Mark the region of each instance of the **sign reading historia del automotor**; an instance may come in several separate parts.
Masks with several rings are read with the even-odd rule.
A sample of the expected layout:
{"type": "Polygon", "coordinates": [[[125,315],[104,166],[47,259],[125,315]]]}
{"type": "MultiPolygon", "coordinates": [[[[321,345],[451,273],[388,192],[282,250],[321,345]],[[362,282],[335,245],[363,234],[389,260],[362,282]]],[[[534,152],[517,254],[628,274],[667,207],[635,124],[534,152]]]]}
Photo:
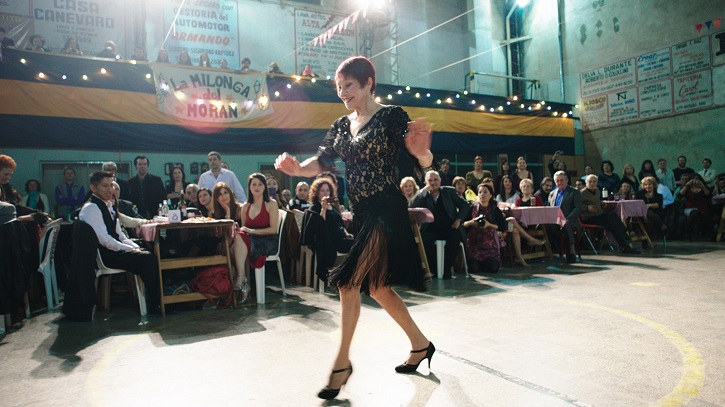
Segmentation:
{"type": "Polygon", "coordinates": [[[237,73],[194,67],[183,67],[176,65],[152,63],[159,112],[190,121],[205,122],[228,123],[248,120],[272,113],[272,109],[270,105],[265,74],[261,72],[237,73]]]}
{"type": "Polygon", "coordinates": [[[724,33],[716,33],[712,35],[697,38],[601,67],[589,70],[580,74],[581,103],[580,108],[583,130],[589,130],[641,120],[646,120],[664,116],[713,106],[720,98],[712,92],[721,92],[720,87],[713,87],[713,61],[718,61],[717,56],[725,53],[724,42],[718,40],[724,33]]]}

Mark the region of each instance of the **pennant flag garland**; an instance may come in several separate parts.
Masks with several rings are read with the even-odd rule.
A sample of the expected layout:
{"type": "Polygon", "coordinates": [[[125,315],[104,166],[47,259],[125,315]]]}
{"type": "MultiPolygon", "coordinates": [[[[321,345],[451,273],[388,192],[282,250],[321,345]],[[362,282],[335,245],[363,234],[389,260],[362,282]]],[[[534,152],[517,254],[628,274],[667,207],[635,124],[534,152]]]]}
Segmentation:
{"type": "Polygon", "coordinates": [[[318,37],[315,37],[313,41],[313,48],[316,48],[317,46],[318,41],[318,37]]]}
{"type": "Polygon", "coordinates": [[[702,28],[703,24],[696,24],[695,26],[695,30],[696,29],[698,33],[700,33],[702,28]]]}
{"type": "Polygon", "coordinates": [[[705,24],[706,25],[708,30],[710,30],[712,23],[712,21],[709,21],[705,22],[705,24]]]}
{"type": "Polygon", "coordinates": [[[319,35],[312,40],[313,48],[324,45],[327,41],[331,39],[336,33],[341,33],[347,29],[349,23],[355,24],[359,17],[361,10],[363,14],[363,19],[366,15],[367,7],[359,9],[349,16],[335,25],[331,28],[319,35]]]}
{"type": "Polygon", "coordinates": [[[721,18],[717,18],[713,20],[715,30],[716,29],[718,29],[720,25],[721,21],[721,18]]]}
{"type": "Polygon", "coordinates": [[[357,20],[360,12],[360,10],[357,10],[356,12],[352,14],[352,22],[353,24],[356,23],[357,20]]]}

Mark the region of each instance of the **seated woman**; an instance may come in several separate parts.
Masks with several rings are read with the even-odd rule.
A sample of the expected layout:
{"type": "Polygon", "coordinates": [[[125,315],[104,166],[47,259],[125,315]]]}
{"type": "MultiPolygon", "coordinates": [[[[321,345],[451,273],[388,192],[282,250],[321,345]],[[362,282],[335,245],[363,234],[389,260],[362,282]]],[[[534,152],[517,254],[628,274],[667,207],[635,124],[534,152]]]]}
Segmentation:
{"type": "MultiPolygon", "coordinates": [[[[513,222],[512,241],[512,245],[514,249],[515,262],[525,267],[528,265],[522,256],[521,247],[521,239],[525,239],[529,244],[531,246],[541,246],[545,244],[545,240],[538,240],[531,236],[519,222],[513,222]]],[[[520,181],[519,187],[522,192],[522,197],[517,200],[515,205],[517,207],[544,206],[543,201],[537,196],[533,194],[534,183],[531,179],[526,178],[520,181]]]]}
{"type": "Polygon", "coordinates": [[[26,180],[25,189],[27,193],[21,200],[19,204],[29,207],[29,208],[38,210],[42,212],[48,212],[50,208],[47,196],[40,192],[40,182],[35,179],[26,180]]]}
{"type": "Polygon", "coordinates": [[[171,201],[171,204],[175,209],[183,198],[186,187],[190,184],[185,181],[185,173],[182,167],[176,166],[172,168],[169,178],[165,185],[166,193],[166,198],[171,201]]]}
{"type": "Polygon", "coordinates": [[[634,198],[635,194],[631,185],[631,184],[624,182],[623,181],[618,192],[616,192],[620,199],[621,200],[630,200],[634,198]]]}
{"type": "Polygon", "coordinates": [[[500,189],[500,193],[496,197],[496,202],[504,202],[511,205],[515,204],[520,197],[514,188],[512,181],[511,176],[507,175],[504,175],[501,180],[500,189]]]}
{"type": "Polygon", "coordinates": [[[515,203],[516,207],[543,206],[544,206],[544,202],[540,197],[533,194],[534,184],[531,179],[522,179],[519,184],[519,188],[522,194],[522,195],[515,203]]]}
{"type": "Polygon", "coordinates": [[[266,256],[276,253],[278,246],[277,232],[279,221],[279,213],[276,201],[270,198],[267,188],[265,175],[259,173],[254,173],[249,176],[247,200],[244,204],[239,204],[235,199],[234,193],[226,183],[220,182],[216,184],[213,191],[214,217],[218,219],[234,219],[239,223],[240,227],[237,238],[233,239],[232,248],[233,258],[235,263],[236,273],[234,288],[240,295],[240,302],[246,302],[249,294],[249,279],[246,261],[252,268],[260,268],[266,263],[266,256]]]}
{"type": "MultiPolygon", "coordinates": [[[[660,193],[657,192],[657,178],[652,176],[648,176],[641,180],[641,190],[637,191],[635,196],[636,198],[645,202],[647,209],[647,216],[646,223],[647,231],[650,237],[656,236],[666,229],[663,223],[664,216],[663,197],[660,193]]],[[[623,187],[628,184],[622,184],[623,187]]]]}
{"type": "Polygon", "coordinates": [[[212,192],[207,188],[200,188],[197,192],[197,200],[199,204],[198,208],[202,216],[207,217],[214,217],[214,204],[212,198],[212,192]]]}
{"type": "Polygon", "coordinates": [[[317,274],[320,279],[327,280],[328,271],[334,264],[337,252],[344,253],[349,252],[355,238],[344,229],[343,219],[334,204],[338,200],[336,186],[327,178],[317,178],[310,187],[310,199],[312,206],[306,210],[302,223],[301,238],[301,244],[311,246],[317,257],[317,274]]]}
{"type": "Polygon", "coordinates": [[[688,182],[682,186],[679,195],[684,198],[684,210],[679,222],[679,227],[680,231],[684,231],[685,241],[692,241],[694,232],[696,226],[700,226],[700,233],[707,238],[712,237],[713,233],[712,221],[710,217],[710,204],[711,192],[698,173],[691,174],[688,182]]]}
{"type": "Polygon", "coordinates": [[[481,272],[494,273],[498,272],[501,262],[499,237],[497,232],[505,230],[507,224],[493,197],[493,188],[485,184],[478,184],[478,200],[474,203],[471,213],[471,218],[463,224],[467,231],[465,249],[470,272],[474,273],[481,272]]]}
{"type": "Polygon", "coordinates": [[[641,168],[638,174],[639,179],[641,180],[648,176],[657,177],[656,174],[652,160],[647,159],[642,162],[641,168]]]}
{"type": "Polygon", "coordinates": [[[621,182],[619,175],[613,172],[613,163],[608,160],[604,160],[601,165],[601,169],[602,173],[598,176],[599,180],[597,185],[601,192],[603,189],[607,189],[608,193],[611,194],[619,190],[621,182]]]}
{"type": "Polygon", "coordinates": [[[626,184],[625,183],[630,185],[632,193],[637,192],[640,186],[640,182],[635,175],[635,170],[632,164],[628,163],[624,166],[621,181],[622,185],[626,184]]]}
{"type": "Polygon", "coordinates": [[[419,190],[419,186],[418,185],[413,177],[408,176],[403,178],[400,182],[400,187],[403,194],[408,202],[409,203],[413,198],[419,190]]]}

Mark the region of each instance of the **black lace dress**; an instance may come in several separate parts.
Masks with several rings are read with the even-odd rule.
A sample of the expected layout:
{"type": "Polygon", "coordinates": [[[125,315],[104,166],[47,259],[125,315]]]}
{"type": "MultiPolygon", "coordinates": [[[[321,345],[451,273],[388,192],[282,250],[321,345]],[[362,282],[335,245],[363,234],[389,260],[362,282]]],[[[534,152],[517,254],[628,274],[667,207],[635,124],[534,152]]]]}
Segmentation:
{"type": "MultiPolygon", "coordinates": [[[[350,132],[350,121],[346,115],[335,121],[328,132],[317,154],[319,163],[324,170],[332,170],[335,159],[340,158],[346,165],[347,192],[353,208],[355,241],[344,262],[329,272],[328,281],[331,286],[344,287],[360,287],[360,291],[370,294],[370,289],[400,283],[408,283],[413,289],[424,290],[424,277],[418,252],[408,218],[407,201],[400,190],[395,177],[398,154],[401,150],[407,152],[404,141],[409,117],[402,108],[395,106],[384,106],[360,129],[354,138],[350,132]]],[[[414,165],[418,165],[416,159],[412,158],[414,165]]]]}

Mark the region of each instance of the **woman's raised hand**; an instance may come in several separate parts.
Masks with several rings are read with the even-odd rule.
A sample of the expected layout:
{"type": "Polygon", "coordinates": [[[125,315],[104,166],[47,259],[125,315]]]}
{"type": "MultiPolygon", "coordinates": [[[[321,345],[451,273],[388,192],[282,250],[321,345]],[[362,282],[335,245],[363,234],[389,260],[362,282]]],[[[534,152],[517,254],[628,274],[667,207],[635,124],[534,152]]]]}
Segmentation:
{"type": "Polygon", "coordinates": [[[275,168],[283,172],[288,175],[293,176],[298,176],[301,168],[299,163],[297,159],[293,156],[286,152],[277,157],[275,161],[275,168]]]}

